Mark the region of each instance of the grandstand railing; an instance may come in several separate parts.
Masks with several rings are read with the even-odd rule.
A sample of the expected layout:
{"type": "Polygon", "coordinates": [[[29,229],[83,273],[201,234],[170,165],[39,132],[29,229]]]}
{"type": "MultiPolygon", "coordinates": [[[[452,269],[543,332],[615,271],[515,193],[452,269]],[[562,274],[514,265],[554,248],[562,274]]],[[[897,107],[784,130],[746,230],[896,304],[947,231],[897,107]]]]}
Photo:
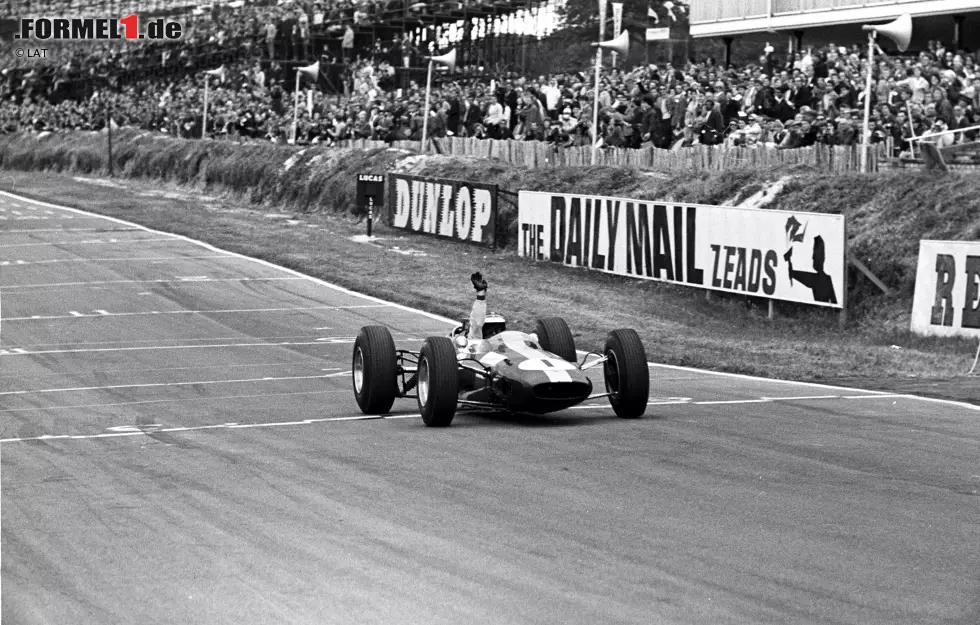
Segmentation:
{"type": "Polygon", "coordinates": [[[943,131],[923,134],[922,135],[910,137],[908,140],[913,147],[913,156],[916,143],[924,141],[935,143],[941,147],[948,145],[952,145],[952,143],[948,144],[941,140],[947,137],[952,137],[955,144],[955,136],[959,133],[965,134],[971,132],[975,134],[980,130],[980,125],[954,129],[948,129],[943,131]]]}
{"type": "Polygon", "coordinates": [[[865,8],[870,6],[887,7],[893,11],[898,6],[921,3],[929,0],[755,0],[704,0],[691,3],[690,8],[691,12],[690,19],[691,24],[696,24],[735,20],[755,19],[768,17],[836,11],[865,8]]]}

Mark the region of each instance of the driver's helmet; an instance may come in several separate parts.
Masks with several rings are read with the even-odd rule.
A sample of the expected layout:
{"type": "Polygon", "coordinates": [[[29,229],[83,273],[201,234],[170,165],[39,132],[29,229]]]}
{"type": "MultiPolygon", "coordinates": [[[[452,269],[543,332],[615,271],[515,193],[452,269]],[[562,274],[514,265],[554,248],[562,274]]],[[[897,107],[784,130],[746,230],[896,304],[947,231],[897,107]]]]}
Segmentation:
{"type": "Polygon", "coordinates": [[[504,317],[495,313],[490,313],[486,316],[483,328],[483,338],[488,339],[502,332],[506,331],[506,321],[504,317]]]}

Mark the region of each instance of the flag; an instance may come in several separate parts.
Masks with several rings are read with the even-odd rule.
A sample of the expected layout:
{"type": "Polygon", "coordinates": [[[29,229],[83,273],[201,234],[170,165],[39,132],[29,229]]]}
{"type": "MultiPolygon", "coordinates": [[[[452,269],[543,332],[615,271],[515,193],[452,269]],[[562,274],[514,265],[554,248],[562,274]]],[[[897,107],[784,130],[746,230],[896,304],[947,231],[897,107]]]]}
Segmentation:
{"type": "Polygon", "coordinates": [[[656,12],[652,7],[648,7],[648,17],[653,20],[653,23],[659,23],[659,17],[656,12]]]}
{"type": "Polygon", "coordinates": [[[785,227],[788,242],[803,242],[806,229],[806,223],[801,223],[792,216],[787,220],[785,227]]]}
{"type": "Polygon", "coordinates": [[[668,16],[671,20],[671,21],[676,22],[677,18],[673,10],[675,6],[671,0],[667,0],[667,1],[663,3],[663,7],[666,9],[668,16]]]}
{"type": "Polygon", "coordinates": [[[352,49],[354,46],[354,32],[348,24],[344,33],[342,41],[342,48],[348,49],[352,49]]]}

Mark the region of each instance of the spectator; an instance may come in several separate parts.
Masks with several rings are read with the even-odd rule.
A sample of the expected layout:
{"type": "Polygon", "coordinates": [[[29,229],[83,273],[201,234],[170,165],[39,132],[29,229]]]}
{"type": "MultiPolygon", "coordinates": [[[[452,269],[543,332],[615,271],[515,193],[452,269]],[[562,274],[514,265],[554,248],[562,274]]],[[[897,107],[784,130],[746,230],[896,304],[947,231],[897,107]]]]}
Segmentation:
{"type": "MultiPolygon", "coordinates": [[[[435,134],[550,141],[560,145],[589,145],[593,87],[585,75],[573,73],[521,78],[484,71],[461,79],[451,73],[434,89],[431,110],[421,111],[422,89],[395,75],[404,54],[418,61],[412,38],[388,42],[368,50],[357,48],[356,29],[382,18],[383,2],[346,1],[243,9],[220,8],[196,18],[180,46],[148,43],[98,46],[96,55],[79,57],[76,48],[63,47],[53,64],[12,65],[0,73],[0,128],[7,132],[22,129],[98,128],[105,123],[105,104],[111,100],[116,122],[187,136],[200,136],[202,72],[224,62],[230,71],[227,80],[209,82],[213,95],[208,134],[282,141],[292,125],[292,77],[279,62],[309,63],[328,41],[346,57],[350,96],[340,106],[315,93],[312,113],[303,112],[299,141],[331,142],[350,137],[385,139],[419,138],[425,113],[435,134]],[[125,87],[106,87],[98,75],[118,76],[125,87]]],[[[689,64],[683,68],[647,66],[605,73],[600,88],[599,134],[609,146],[668,148],[683,138],[683,145],[727,143],[747,146],[779,143],[784,149],[818,143],[849,145],[861,140],[865,79],[860,46],[846,49],[831,45],[795,55],[782,65],[770,50],[753,66],[725,69],[709,62],[689,64]]],[[[872,72],[872,141],[893,141],[899,148],[908,146],[913,130],[917,136],[936,128],[964,129],[976,124],[980,101],[975,58],[935,42],[916,57],[881,57],[872,72]]],[[[973,130],[955,135],[955,142],[976,139],[973,130]]]]}

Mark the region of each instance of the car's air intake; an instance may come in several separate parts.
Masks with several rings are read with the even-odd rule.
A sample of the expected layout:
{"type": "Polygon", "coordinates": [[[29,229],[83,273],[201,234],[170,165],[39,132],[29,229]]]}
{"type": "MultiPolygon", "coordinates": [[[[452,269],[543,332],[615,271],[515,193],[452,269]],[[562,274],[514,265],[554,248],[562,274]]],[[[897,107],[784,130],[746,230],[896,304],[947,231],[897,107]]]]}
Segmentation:
{"type": "Polygon", "coordinates": [[[591,392],[591,385],[586,382],[571,381],[569,382],[562,382],[544,383],[534,386],[534,394],[537,398],[547,400],[566,400],[587,397],[591,392]]]}

